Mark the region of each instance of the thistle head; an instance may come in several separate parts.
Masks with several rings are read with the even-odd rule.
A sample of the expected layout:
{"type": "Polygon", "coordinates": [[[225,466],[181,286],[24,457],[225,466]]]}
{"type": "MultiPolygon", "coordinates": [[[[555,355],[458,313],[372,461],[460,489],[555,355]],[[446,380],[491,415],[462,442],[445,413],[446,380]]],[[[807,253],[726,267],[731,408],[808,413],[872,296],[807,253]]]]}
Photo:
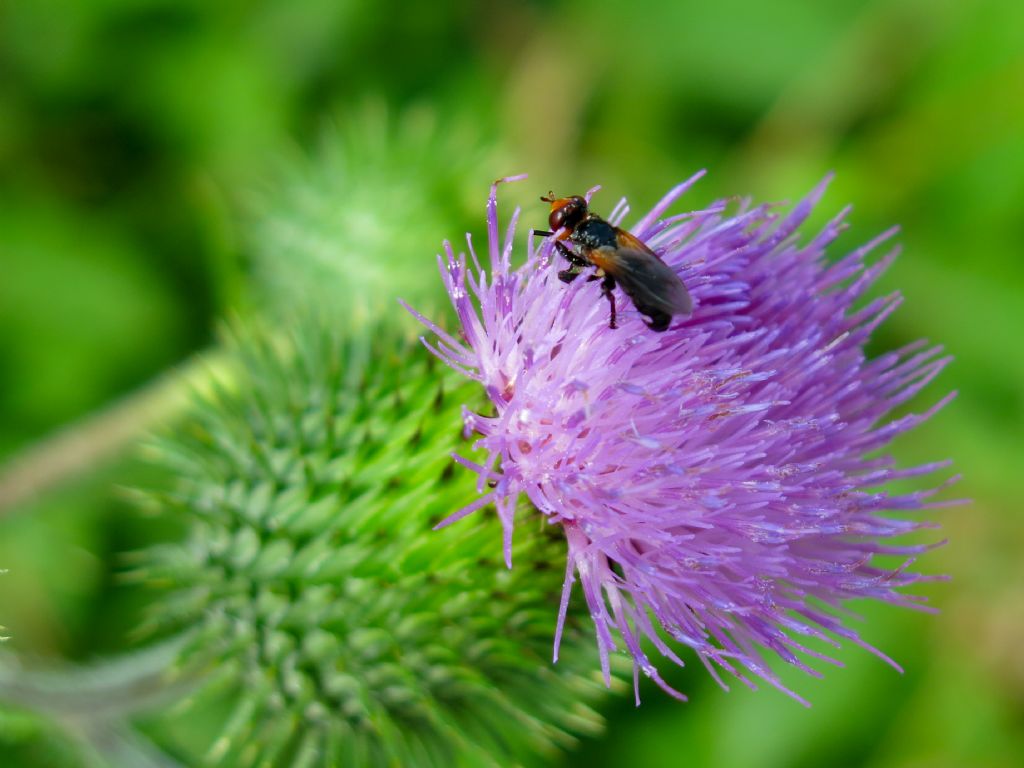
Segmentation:
{"type": "MultiPolygon", "coordinates": [[[[902,494],[884,490],[890,480],[927,475],[947,463],[900,468],[884,451],[891,440],[935,413],[950,397],[921,414],[889,416],[926,386],[948,362],[940,347],[918,342],[869,360],[864,349],[871,334],[900,303],[899,294],[863,301],[866,291],[895,256],[893,249],[870,265],[865,257],[892,237],[890,230],[842,258],[831,260],[825,251],[844,226],[845,210],[812,237],[798,232],[825,190],[824,182],[787,214],[745,203],[730,212],[725,203],[674,215],[665,214],[698,177],[676,187],[628,228],[677,274],[693,296],[695,311],[662,334],[652,333],[629,302],[620,299],[619,328],[610,328],[597,284],[560,282],[553,238],[531,239],[522,263],[513,267],[515,212],[503,238],[499,231],[496,183],[488,202],[486,252],[460,255],[447,243],[439,265],[462,331],[453,335],[414,311],[433,334],[425,343],[436,356],[484,389],[492,411],[465,410],[464,426],[482,457],[460,462],[477,476],[477,497],[447,519],[450,523],[492,503],[503,526],[506,559],[511,565],[513,511],[522,497],[563,533],[568,561],[554,639],[556,652],[576,580],[596,626],[599,657],[607,679],[611,653],[623,649],[634,659],[634,674],[645,673],[674,695],[648,654],[652,648],[676,665],[694,654],[724,686],[723,671],[752,686],[757,679],[783,688],[768,659],[775,657],[815,675],[813,660],[832,660],[806,644],[854,642],[891,661],[848,626],[841,604],[851,598],[871,598],[896,605],[922,607],[923,601],[902,589],[930,578],[909,570],[916,557],[933,545],[893,541],[930,524],[904,515],[932,507],[936,487],[902,494]],[[886,555],[901,559],[896,568],[883,564],[886,555]]],[[[623,200],[608,219],[621,225],[628,211],[623,200]]]]}

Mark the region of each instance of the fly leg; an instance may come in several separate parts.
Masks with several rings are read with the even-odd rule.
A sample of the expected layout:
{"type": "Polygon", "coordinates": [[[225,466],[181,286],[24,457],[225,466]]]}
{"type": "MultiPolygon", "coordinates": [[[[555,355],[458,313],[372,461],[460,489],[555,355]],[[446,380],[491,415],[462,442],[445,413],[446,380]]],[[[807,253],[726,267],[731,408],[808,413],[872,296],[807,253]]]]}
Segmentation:
{"type": "Polygon", "coordinates": [[[570,283],[576,279],[581,273],[583,267],[575,265],[567,269],[559,271],[557,275],[560,280],[565,283],[570,283]]]}
{"type": "MultiPolygon", "coordinates": [[[[568,261],[570,265],[567,269],[561,270],[557,273],[559,280],[567,284],[572,282],[581,274],[583,270],[592,265],[561,240],[557,240],[554,244],[559,253],[568,261]]],[[[541,230],[533,230],[533,234],[544,237],[553,236],[553,232],[541,230]]]]}
{"type": "MultiPolygon", "coordinates": [[[[589,264],[584,258],[580,256],[561,240],[555,240],[555,246],[560,254],[575,266],[583,267],[589,264]]],[[[554,235],[554,232],[542,230],[532,230],[533,234],[542,237],[548,237],[554,235]]]]}
{"type": "Polygon", "coordinates": [[[564,243],[560,241],[556,241],[555,245],[559,252],[570,264],[569,268],[558,272],[558,276],[561,281],[565,283],[570,283],[578,277],[582,270],[591,265],[576,253],[564,243]]]}
{"type": "Polygon", "coordinates": [[[563,242],[561,241],[556,241],[555,245],[561,255],[574,266],[581,267],[589,266],[589,262],[574,251],[563,242]]]}
{"type": "Polygon", "coordinates": [[[616,318],[616,304],[613,292],[616,284],[615,280],[610,274],[605,274],[601,284],[602,294],[608,299],[610,306],[610,318],[609,329],[617,329],[616,318]]]}

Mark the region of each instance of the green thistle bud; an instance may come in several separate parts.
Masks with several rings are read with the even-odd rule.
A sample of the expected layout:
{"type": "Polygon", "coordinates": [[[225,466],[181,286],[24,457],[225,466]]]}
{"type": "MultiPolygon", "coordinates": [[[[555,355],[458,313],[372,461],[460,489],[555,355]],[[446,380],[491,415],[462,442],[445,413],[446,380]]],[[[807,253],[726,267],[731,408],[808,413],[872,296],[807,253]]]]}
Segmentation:
{"type": "Polygon", "coordinates": [[[357,328],[346,342],[314,322],[291,333],[249,333],[232,345],[234,380],[206,398],[183,428],[156,446],[160,463],[174,468],[173,488],[151,495],[167,513],[189,521],[186,540],[150,550],[141,574],[166,592],[152,612],[153,628],[188,635],[175,668],[202,681],[189,703],[193,711],[220,712],[210,701],[226,702],[206,760],[223,765],[503,765],[530,760],[601,726],[590,706],[604,690],[593,674],[593,650],[571,617],[558,664],[551,665],[553,621],[562,582],[561,543],[542,526],[522,526],[514,569],[505,569],[495,517],[452,535],[430,528],[472,494],[476,476],[453,465],[448,456],[463,441],[452,427],[473,392],[436,366],[428,356],[387,328],[357,328]]]}
{"type": "Polygon", "coordinates": [[[396,117],[369,106],[348,116],[342,128],[329,129],[314,156],[289,158],[275,178],[250,206],[253,215],[246,227],[245,247],[252,260],[255,297],[261,309],[307,305],[312,299],[328,307],[361,307],[375,312],[393,311],[398,297],[417,302],[445,299],[434,276],[433,249],[453,232],[464,231],[476,220],[480,202],[470,193],[490,180],[487,169],[501,167],[489,158],[496,151],[483,143],[467,123],[445,121],[442,126],[429,109],[410,111],[396,117]]]}

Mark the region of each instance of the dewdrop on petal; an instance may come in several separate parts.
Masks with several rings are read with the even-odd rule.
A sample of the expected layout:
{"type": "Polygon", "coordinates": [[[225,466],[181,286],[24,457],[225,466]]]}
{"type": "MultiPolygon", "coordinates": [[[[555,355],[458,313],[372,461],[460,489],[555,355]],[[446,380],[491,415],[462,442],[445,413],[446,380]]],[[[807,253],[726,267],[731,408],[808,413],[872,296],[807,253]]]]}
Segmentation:
{"type": "Polygon", "coordinates": [[[679,275],[693,298],[694,314],[655,334],[628,302],[620,301],[619,328],[610,330],[597,282],[559,282],[556,271],[564,266],[551,238],[531,237],[523,265],[513,267],[513,240],[518,209],[501,238],[496,195],[501,180],[492,186],[487,208],[487,249],[481,260],[468,239],[469,259],[446,243],[440,269],[462,329],[458,338],[411,309],[434,336],[424,344],[449,366],[482,385],[496,413],[491,417],[465,410],[464,421],[484,459],[455,458],[479,476],[478,497],[444,521],[449,524],[493,503],[503,525],[506,562],[512,564],[513,509],[522,494],[566,535],[566,573],[555,633],[555,659],[573,586],[578,581],[595,625],[601,667],[608,681],[610,653],[625,649],[634,660],[634,682],[642,671],[672,695],[686,698],[666,684],[641,644],[644,637],[665,659],[681,665],[691,649],[723,688],[722,669],[754,688],[756,677],[806,703],[783,685],[768,661],[773,655],[817,677],[807,660],[835,661],[803,645],[802,637],[857,644],[900,668],[848,626],[842,602],[857,597],[924,609],[924,600],[900,589],[935,578],[910,571],[916,556],[937,545],[889,541],[932,524],[916,519],[888,517],[956,503],[930,500],[945,484],[897,495],[879,488],[888,481],[926,475],[948,466],[948,461],[901,469],[879,450],[941,409],[952,392],[924,413],[886,418],[933,380],[949,361],[940,348],[921,341],[868,360],[863,350],[872,332],[900,305],[900,294],[860,301],[896,255],[894,248],[869,265],[865,257],[895,235],[891,229],[835,262],[825,252],[845,226],[846,208],[810,239],[797,233],[827,187],[827,178],[785,216],[765,204],[728,211],[725,203],[673,216],[665,214],[702,174],[674,188],[631,228],[622,222],[629,209],[621,202],[608,221],[634,233],[679,275]],[[904,558],[896,569],[871,564],[876,554],[904,558]]]}

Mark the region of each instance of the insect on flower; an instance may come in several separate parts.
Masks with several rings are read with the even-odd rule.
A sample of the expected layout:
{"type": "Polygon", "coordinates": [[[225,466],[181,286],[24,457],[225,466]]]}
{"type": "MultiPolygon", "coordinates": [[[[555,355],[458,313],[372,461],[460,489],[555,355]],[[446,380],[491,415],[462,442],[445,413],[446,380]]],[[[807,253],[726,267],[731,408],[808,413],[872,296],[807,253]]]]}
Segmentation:
{"type": "Polygon", "coordinates": [[[855,643],[900,668],[852,627],[845,602],[863,598],[926,610],[925,599],[903,589],[943,577],[914,572],[913,561],[942,542],[902,538],[933,525],[915,514],[961,501],[932,498],[955,479],[923,481],[916,491],[885,486],[931,475],[949,465],[944,460],[902,467],[886,449],[893,438],[923,423],[952,399],[952,392],[924,411],[891,415],[922,391],[950,362],[940,346],[919,342],[869,357],[869,338],[902,301],[897,293],[865,300],[866,292],[896,256],[895,248],[874,260],[868,256],[896,233],[892,228],[844,256],[831,259],[830,248],[845,227],[846,208],[812,236],[800,231],[826,190],[827,178],[789,211],[742,201],[666,215],[699,176],[676,186],[629,228],[630,237],[658,252],[634,257],[685,281],[667,295],[692,296],[693,314],[670,335],[609,333],[594,321],[605,309],[584,297],[586,285],[565,285],[550,267],[559,242],[577,259],[567,272],[594,265],[619,282],[657,331],[670,321],[676,307],[653,306],[637,289],[651,286],[618,266],[627,206],[622,202],[603,224],[604,241],[587,239],[592,230],[584,198],[552,199],[551,236],[528,241],[524,260],[514,263],[516,213],[501,236],[497,196],[497,181],[488,198],[486,248],[458,255],[448,242],[438,264],[460,326],[458,336],[413,310],[432,335],[423,342],[442,361],[483,387],[491,408],[483,413],[463,411],[465,434],[476,434],[471,454],[455,460],[478,476],[477,496],[438,525],[447,526],[493,504],[503,526],[505,562],[511,567],[513,530],[521,497],[566,535],[567,563],[554,640],[555,660],[575,583],[593,619],[602,671],[609,681],[611,654],[625,650],[634,660],[634,689],[643,673],[673,696],[684,697],[663,679],[649,650],[680,666],[688,649],[725,688],[724,671],[751,687],[759,679],[805,703],[773,670],[772,658],[819,677],[813,661],[836,662],[821,646],[855,643]]]}
{"type": "Polygon", "coordinates": [[[597,267],[595,273],[588,277],[588,281],[601,280],[602,295],[610,302],[610,328],[616,329],[616,305],[613,291],[617,283],[629,297],[639,312],[649,318],[648,327],[659,333],[667,330],[673,315],[689,316],[692,310],[692,299],[681,279],[656,253],[637,237],[589,211],[587,200],[579,195],[556,199],[551,192],[540,200],[552,204],[548,222],[552,231],[536,231],[540,236],[556,236],[555,246],[570,263],[570,267],[557,273],[562,282],[571,283],[589,266],[597,267]],[[576,249],[565,244],[568,239],[576,249]]]}

